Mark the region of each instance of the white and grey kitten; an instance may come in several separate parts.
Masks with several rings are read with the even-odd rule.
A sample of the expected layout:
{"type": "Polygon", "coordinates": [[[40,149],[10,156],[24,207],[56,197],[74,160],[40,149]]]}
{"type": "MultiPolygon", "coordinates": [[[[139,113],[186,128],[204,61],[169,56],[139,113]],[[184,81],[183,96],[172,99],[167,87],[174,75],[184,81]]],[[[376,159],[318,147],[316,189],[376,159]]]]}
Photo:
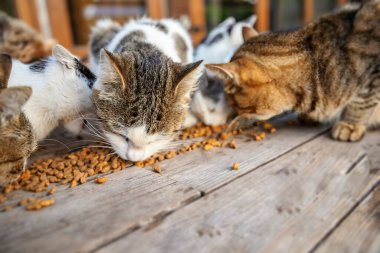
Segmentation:
{"type": "MultiPolygon", "coordinates": [[[[233,54],[243,43],[243,38],[242,31],[244,27],[252,27],[256,21],[256,15],[252,15],[248,19],[238,22],[232,17],[228,18],[211,31],[197,48],[195,51],[195,59],[204,59],[204,63],[227,63],[233,54]]],[[[232,108],[228,106],[227,102],[224,96],[223,85],[223,81],[210,72],[206,71],[201,81],[199,90],[195,92],[191,105],[191,111],[194,116],[187,126],[190,126],[196,123],[198,119],[207,125],[220,125],[225,124],[233,112],[232,108]]]]}
{"type": "Polygon", "coordinates": [[[26,116],[31,124],[37,140],[42,140],[54,129],[58,126],[60,122],[67,123],[69,130],[72,130],[73,121],[79,118],[81,114],[90,111],[92,107],[91,97],[92,91],[91,89],[96,79],[95,75],[73,55],[59,44],[53,47],[53,56],[30,64],[24,64],[17,60],[12,61],[13,66],[8,83],[8,87],[27,86],[32,88],[33,92],[30,98],[22,108],[23,112],[26,116]]]}

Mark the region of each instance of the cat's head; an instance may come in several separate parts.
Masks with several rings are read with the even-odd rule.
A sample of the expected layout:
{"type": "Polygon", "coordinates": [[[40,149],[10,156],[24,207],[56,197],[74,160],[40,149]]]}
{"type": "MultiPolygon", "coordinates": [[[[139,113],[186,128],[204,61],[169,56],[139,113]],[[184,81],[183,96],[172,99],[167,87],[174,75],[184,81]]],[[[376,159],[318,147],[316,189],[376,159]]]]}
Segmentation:
{"type": "Polygon", "coordinates": [[[37,142],[33,134],[32,127],[21,110],[22,107],[27,101],[31,95],[32,91],[30,87],[18,87],[6,88],[12,63],[10,57],[5,55],[0,55],[0,83],[1,87],[0,92],[0,170],[0,186],[17,178],[23,170],[27,159],[37,146],[37,142]]]}
{"type": "Polygon", "coordinates": [[[10,54],[12,57],[17,59],[24,63],[28,63],[34,61],[47,57],[51,54],[52,48],[57,42],[51,39],[44,39],[42,35],[38,33],[33,29],[20,20],[9,18],[10,28],[5,30],[3,35],[4,39],[3,44],[6,52],[10,54]]]}
{"type": "Polygon", "coordinates": [[[205,71],[199,85],[199,89],[195,93],[192,100],[191,105],[191,110],[194,115],[204,123],[207,125],[221,125],[226,123],[229,117],[233,114],[233,110],[227,103],[224,93],[224,85],[223,80],[210,71],[205,71]]]}
{"type": "Polygon", "coordinates": [[[198,81],[203,71],[203,67],[200,62],[184,65],[174,62],[162,54],[148,50],[144,53],[138,52],[118,54],[109,52],[102,48],[100,56],[99,76],[94,88],[93,99],[97,114],[101,121],[104,134],[120,157],[134,161],[142,160],[165,147],[172,139],[176,131],[180,129],[185,119],[189,107],[191,92],[197,88],[198,81]]]}
{"type": "Polygon", "coordinates": [[[253,15],[247,19],[239,22],[236,22],[235,18],[231,17],[228,18],[213,29],[208,33],[206,37],[199,46],[195,49],[195,59],[203,59],[205,63],[225,63],[231,58],[233,54],[243,42],[242,31],[243,27],[251,27],[255,24],[257,16],[253,15]]]}
{"type": "MultiPolygon", "coordinates": [[[[89,92],[90,92],[96,80],[96,76],[75,56],[62,46],[60,45],[54,45],[52,52],[53,59],[58,65],[64,73],[64,82],[74,88],[84,89],[89,92]]],[[[47,63],[45,64],[49,64],[49,58],[47,63]]]]}
{"type": "Polygon", "coordinates": [[[96,80],[96,76],[76,57],[63,47],[57,44],[53,49],[53,53],[51,57],[42,61],[33,63],[30,67],[31,70],[43,72],[45,67],[47,69],[45,75],[57,83],[56,87],[64,93],[67,98],[66,101],[72,101],[71,105],[66,103],[65,108],[72,108],[73,110],[85,112],[87,110],[91,108],[92,104],[91,100],[92,88],[96,80]]]}
{"type": "MultiPolygon", "coordinates": [[[[243,46],[233,57],[229,63],[223,64],[210,64],[205,66],[223,80],[224,86],[224,90],[228,103],[236,110],[239,115],[248,114],[253,118],[260,120],[265,120],[289,110],[291,110],[294,104],[294,96],[282,85],[277,81],[282,77],[281,70],[276,65],[269,62],[262,62],[259,58],[255,57],[252,53],[243,46]]],[[[258,34],[249,28],[244,30],[244,37],[247,41],[258,34]]],[[[253,38],[249,43],[255,43],[253,38]]]]}

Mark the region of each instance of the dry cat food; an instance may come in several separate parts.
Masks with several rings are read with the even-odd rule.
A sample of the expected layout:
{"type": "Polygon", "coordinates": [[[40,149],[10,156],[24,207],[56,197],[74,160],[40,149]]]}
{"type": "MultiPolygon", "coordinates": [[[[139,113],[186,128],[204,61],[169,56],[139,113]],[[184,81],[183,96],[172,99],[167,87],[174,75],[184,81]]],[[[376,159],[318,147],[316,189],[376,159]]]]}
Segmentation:
{"type": "Polygon", "coordinates": [[[233,163],[232,169],[234,170],[238,170],[240,166],[240,164],[235,162],[236,163],[233,163]]]}
{"type": "MultiPolygon", "coordinates": [[[[0,194],[0,204],[6,200],[6,195],[18,189],[35,192],[47,192],[47,196],[55,194],[57,190],[56,186],[51,187],[52,184],[57,184],[68,185],[70,189],[78,186],[78,185],[86,183],[90,177],[100,174],[116,172],[133,165],[133,164],[124,160],[115,155],[111,155],[109,149],[95,148],[84,148],[80,150],[60,157],[37,160],[28,168],[23,172],[17,181],[7,185],[3,189],[3,194],[0,194]]],[[[228,147],[234,149],[238,148],[236,142],[233,137],[238,134],[243,133],[251,137],[255,140],[261,140],[265,138],[266,134],[263,130],[273,133],[275,129],[272,124],[259,122],[256,127],[262,128],[261,132],[253,131],[237,130],[226,132],[227,125],[219,126],[206,126],[202,124],[198,124],[194,127],[183,130],[176,140],[187,141],[194,140],[176,150],[172,150],[162,153],[156,154],[143,161],[135,162],[134,165],[142,168],[146,166],[151,166],[155,172],[161,173],[161,168],[156,163],[166,159],[170,159],[180,154],[192,151],[200,148],[206,151],[210,150],[216,147],[228,147]]],[[[27,210],[37,210],[54,204],[55,199],[46,200],[28,199],[23,201],[20,205],[25,206],[27,210]]],[[[108,180],[105,176],[95,179],[95,183],[102,184],[108,180]]],[[[239,168],[239,163],[233,163],[233,169],[235,170],[239,168]]],[[[11,206],[4,209],[10,210],[11,206]]]]}
{"type": "Polygon", "coordinates": [[[158,173],[161,173],[161,167],[158,165],[154,165],[153,168],[154,171],[158,173]]]}
{"type": "Polygon", "coordinates": [[[101,178],[97,178],[95,182],[99,184],[104,184],[107,180],[107,178],[105,177],[99,177],[101,178]]]}

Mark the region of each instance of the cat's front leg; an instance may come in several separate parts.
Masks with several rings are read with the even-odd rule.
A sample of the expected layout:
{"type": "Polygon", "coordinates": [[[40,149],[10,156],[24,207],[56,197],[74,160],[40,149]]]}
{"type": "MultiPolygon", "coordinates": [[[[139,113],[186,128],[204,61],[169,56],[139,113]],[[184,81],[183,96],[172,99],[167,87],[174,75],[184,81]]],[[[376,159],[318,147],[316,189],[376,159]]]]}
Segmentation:
{"type": "Polygon", "coordinates": [[[357,95],[345,108],[341,118],[334,126],[332,132],[332,137],[337,140],[342,141],[359,141],[364,135],[366,131],[366,126],[371,123],[371,119],[375,110],[379,103],[379,97],[377,92],[376,87],[380,87],[380,79],[376,77],[373,81],[359,91],[357,95]]]}

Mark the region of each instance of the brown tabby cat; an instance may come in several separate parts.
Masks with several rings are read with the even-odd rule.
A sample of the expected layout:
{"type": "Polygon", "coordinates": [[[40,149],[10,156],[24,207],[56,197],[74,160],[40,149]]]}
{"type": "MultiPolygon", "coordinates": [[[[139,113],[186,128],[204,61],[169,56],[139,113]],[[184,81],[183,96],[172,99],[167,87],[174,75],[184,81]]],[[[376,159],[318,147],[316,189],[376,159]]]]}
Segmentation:
{"type": "Polygon", "coordinates": [[[52,40],[44,40],[41,34],[38,33],[33,29],[23,22],[17,19],[10,17],[4,13],[0,11],[0,53],[6,53],[10,55],[14,58],[26,63],[43,58],[51,55],[52,46],[56,43],[52,40]]]}
{"type": "MultiPolygon", "coordinates": [[[[367,127],[380,123],[380,42],[380,0],[371,0],[363,5],[326,16],[296,31],[283,33],[270,33],[252,37],[246,41],[233,57],[230,63],[218,65],[207,66],[223,77],[225,84],[225,92],[229,101],[235,108],[239,115],[235,123],[244,119],[255,120],[264,120],[287,111],[295,111],[312,120],[320,122],[330,121],[339,118],[332,131],[333,138],[342,141],[359,141],[363,136],[367,127]]],[[[246,28],[244,37],[250,37],[249,32],[246,28]]]]}
{"type": "Polygon", "coordinates": [[[0,54],[0,186],[1,186],[17,178],[23,170],[27,159],[37,146],[37,142],[32,130],[32,126],[21,110],[22,107],[27,101],[31,95],[32,91],[31,87],[15,87],[7,88],[7,85],[11,70],[12,64],[11,58],[8,55],[0,54]]]}

